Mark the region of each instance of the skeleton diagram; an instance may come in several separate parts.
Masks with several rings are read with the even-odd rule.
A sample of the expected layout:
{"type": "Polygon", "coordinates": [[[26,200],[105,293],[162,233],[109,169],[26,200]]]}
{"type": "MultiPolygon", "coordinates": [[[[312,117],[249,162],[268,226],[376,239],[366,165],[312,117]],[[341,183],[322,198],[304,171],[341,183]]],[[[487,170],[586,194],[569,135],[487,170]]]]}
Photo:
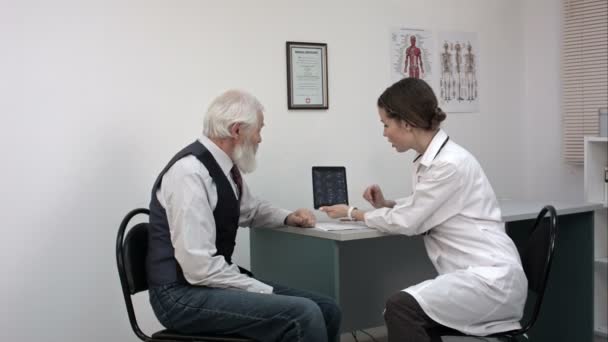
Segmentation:
{"type": "Polygon", "coordinates": [[[467,93],[467,100],[471,101],[477,99],[477,88],[476,73],[475,56],[472,52],[472,45],[468,42],[467,48],[467,52],[465,55],[465,82],[467,93]]]}
{"type": "Polygon", "coordinates": [[[462,69],[461,71],[462,60],[461,47],[460,43],[456,43],[454,47],[455,49],[456,71],[456,85],[457,93],[456,95],[459,102],[465,99],[462,96],[462,69]]]}
{"type": "Polygon", "coordinates": [[[441,89],[440,94],[441,98],[445,101],[457,100],[458,102],[467,101],[471,102],[477,100],[476,60],[470,42],[466,46],[467,52],[463,54],[463,46],[460,42],[450,43],[446,41],[443,46],[445,51],[441,55],[441,70],[440,85],[441,89]]]}
{"type": "Polygon", "coordinates": [[[449,44],[445,41],[444,46],[444,51],[441,55],[441,66],[440,91],[440,95],[443,100],[447,101],[451,100],[451,91],[453,88],[453,72],[452,55],[449,51],[449,44]]]}

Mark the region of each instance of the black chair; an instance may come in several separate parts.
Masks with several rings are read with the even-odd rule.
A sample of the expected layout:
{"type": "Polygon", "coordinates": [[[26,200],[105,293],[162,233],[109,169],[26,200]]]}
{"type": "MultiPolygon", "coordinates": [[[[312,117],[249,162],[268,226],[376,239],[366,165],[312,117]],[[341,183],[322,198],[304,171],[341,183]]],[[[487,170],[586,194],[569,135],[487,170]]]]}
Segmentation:
{"type": "Polygon", "coordinates": [[[145,262],[146,258],[148,241],[148,223],[139,223],[131,228],[123,240],[126,228],[133,217],[139,214],[150,214],[148,209],[141,208],[135,209],[128,213],[122,221],[119,228],[117,236],[116,249],[117,265],[126,306],[130,322],[132,329],[139,339],[146,342],[176,342],[180,341],[201,342],[252,342],[252,340],[234,336],[188,335],[169,330],[164,330],[154,333],[151,337],[144,334],[138,325],[136,318],[131,296],[142,291],[147,291],[148,287],[145,262]]]}
{"type": "MultiPolygon", "coordinates": [[[[528,290],[534,292],[536,295],[532,313],[526,323],[522,322],[522,328],[515,330],[498,333],[482,337],[472,337],[470,341],[476,341],[483,340],[488,342],[490,337],[498,340],[515,341],[520,337],[528,339],[527,332],[532,328],[538,317],[544,295],[553,257],[558,230],[557,221],[557,214],[555,208],[550,205],[546,205],[539,213],[535,221],[527,241],[520,252],[524,271],[528,280],[528,290]],[[548,225],[541,224],[548,212],[549,214],[548,225]]],[[[440,336],[467,336],[458,334],[448,333],[440,336]]]]}

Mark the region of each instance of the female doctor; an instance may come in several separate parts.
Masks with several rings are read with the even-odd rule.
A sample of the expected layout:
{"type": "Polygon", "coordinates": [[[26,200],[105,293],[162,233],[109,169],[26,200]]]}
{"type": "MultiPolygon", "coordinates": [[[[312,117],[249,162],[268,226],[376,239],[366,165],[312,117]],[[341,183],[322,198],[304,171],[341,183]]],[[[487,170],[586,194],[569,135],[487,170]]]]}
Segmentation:
{"type": "MultiPolygon", "coordinates": [[[[398,153],[414,149],[418,154],[413,163],[413,194],[396,200],[386,200],[378,184],[369,186],[362,195],[376,210],[366,211],[344,205],[337,205],[320,208],[332,218],[345,217],[364,222],[369,227],[391,234],[422,235],[428,255],[439,275],[435,278],[407,288],[393,295],[387,300],[384,314],[389,342],[430,341],[434,331],[453,329],[468,334],[481,336],[519,328],[527,293],[527,282],[516,247],[505,231],[500,209],[494,192],[483,170],[473,155],[450,139],[438,126],[447,116],[438,106],[436,97],[429,85],[420,79],[408,78],[395,83],[383,92],[377,103],[380,120],[384,126],[383,134],[398,153]]],[[[401,260],[406,271],[409,260],[401,260]]]]}

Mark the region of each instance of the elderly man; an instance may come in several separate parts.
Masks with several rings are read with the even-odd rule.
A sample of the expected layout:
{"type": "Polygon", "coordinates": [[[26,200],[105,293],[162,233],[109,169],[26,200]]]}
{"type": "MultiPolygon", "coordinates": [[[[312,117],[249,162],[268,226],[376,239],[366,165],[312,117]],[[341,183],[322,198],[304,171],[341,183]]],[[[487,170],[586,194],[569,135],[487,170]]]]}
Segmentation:
{"type": "Polygon", "coordinates": [[[299,209],[293,212],[278,208],[253,196],[241,177],[240,171],[247,173],[255,169],[257,148],[261,140],[261,130],[264,125],[263,107],[256,98],[246,92],[231,90],[217,97],[208,108],[204,121],[203,136],[176,154],[162,171],[153,186],[150,207],[150,233],[147,262],[150,302],[158,319],[165,327],[184,333],[236,334],[260,341],[301,341],[320,342],[337,340],[341,315],[339,308],[331,298],[255,279],[250,272],[234,264],[231,259],[238,227],[275,227],[286,225],[311,228],[315,223],[314,215],[308,209],[299,209]]]}

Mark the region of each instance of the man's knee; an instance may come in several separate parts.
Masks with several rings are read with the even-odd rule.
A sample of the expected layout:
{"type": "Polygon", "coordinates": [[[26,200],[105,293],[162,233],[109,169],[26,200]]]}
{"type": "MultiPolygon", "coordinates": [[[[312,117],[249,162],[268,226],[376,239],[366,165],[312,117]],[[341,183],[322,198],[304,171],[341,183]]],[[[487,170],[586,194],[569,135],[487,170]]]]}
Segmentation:
{"type": "Polygon", "coordinates": [[[335,301],[331,300],[330,301],[326,301],[318,304],[320,307],[326,320],[333,322],[340,322],[341,320],[342,315],[341,310],[339,306],[335,301]]]}
{"type": "Polygon", "coordinates": [[[294,308],[293,308],[295,312],[299,319],[301,319],[313,321],[323,317],[323,314],[320,307],[313,301],[307,298],[298,298],[293,301],[294,308]]]}

